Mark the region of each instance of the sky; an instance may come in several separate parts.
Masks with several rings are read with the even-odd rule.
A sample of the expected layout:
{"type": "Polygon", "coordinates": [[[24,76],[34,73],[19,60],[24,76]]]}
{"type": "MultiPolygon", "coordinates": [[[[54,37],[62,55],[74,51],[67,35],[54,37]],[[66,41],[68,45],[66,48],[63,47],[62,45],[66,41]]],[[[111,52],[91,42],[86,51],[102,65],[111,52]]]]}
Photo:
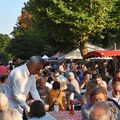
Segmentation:
{"type": "Polygon", "coordinates": [[[0,0],[0,34],[7,34],[9,35],[13,30],[13,26],[14,28],[17,22],[17,18],[21,15],[21,11],[24,6],[24,2],[27,2],[27,0],[0,0]]]}

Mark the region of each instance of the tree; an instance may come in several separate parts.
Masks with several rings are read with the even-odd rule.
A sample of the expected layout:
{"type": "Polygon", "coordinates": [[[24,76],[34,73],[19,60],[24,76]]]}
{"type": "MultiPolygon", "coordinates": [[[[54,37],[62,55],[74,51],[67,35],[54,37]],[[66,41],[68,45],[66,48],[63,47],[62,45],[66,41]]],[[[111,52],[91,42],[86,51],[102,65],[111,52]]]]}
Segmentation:
{"type": "Polygon", "coordinates": [[[84,48],[85,48],[86,44],[89,40],[89,37],[95,35],[95,33],[102,33],[102,32],[106,27],[113,28],[115,27],[114,23],[113,23],[111,18],[110,18],[109,14],[112,10],[115,3],[115,0],[39,0],[30,0],[27,5],[26,9],[30,11],[36,20],[41,21],[46,19],[51,21],[57,26],[66,26],[69,33],[72,33],[74,46],[75,45],[80,48],[83,56],[86,52],[84,48]],[[37,19],[38,17],[39,19],[39,20],[37,19]],[[34,7],[34,11],[33,9],[34,7]]]}
{"type": "Polygon", "coordinates": [[[22,11],[22,15],[18,17],[19,24],[21,28],[25,29],[29,27],[30,23],[31,23],[32,17],[24,8],[22,11]]]}
{"type": "Polygon", "coordinates": [[[117,25],[112,13],[113,13],[116,4],[116,0],[29,0],[23,9],[27,15],[23,15],[23,11],[22,14],[14,31],[14,39],[12,40],[12,44],[15,43],[17,47],[12,48],[12,52],[19,55],[23,57],[28,57],[28,56],[36,53],[45,54],[52,54],[57,51],[63,52],[67,52],[77,47],[79,47],[81,52],[83,56],[87,51],[86,46],[90,38],[94,38],[97,36],[103,36],[99,39],[104,39],[104,35],[108,35],[107,34],[103,34],[105,30],[115,29],[117,25]],[[24,51],[24,55],[23,55],[17,52],[23,50],[24,51]],[[24,44],[27,48],[25,46],[25,48],[20,44],[24,44]],[[24,24],[22,28],[22,23],[26,23],[24,24]],[[25,50],[28,49],[30,50],[25,50]]]}
{"type": "Polygon", "coordinates": [[[8,46],[11,39],[8,35],[6,35],[0,34],[0,62],[7,63],[8,60],[10,56],[10,54],[8,54],[8,52],[6,50],[7,45],[8,46]]]}

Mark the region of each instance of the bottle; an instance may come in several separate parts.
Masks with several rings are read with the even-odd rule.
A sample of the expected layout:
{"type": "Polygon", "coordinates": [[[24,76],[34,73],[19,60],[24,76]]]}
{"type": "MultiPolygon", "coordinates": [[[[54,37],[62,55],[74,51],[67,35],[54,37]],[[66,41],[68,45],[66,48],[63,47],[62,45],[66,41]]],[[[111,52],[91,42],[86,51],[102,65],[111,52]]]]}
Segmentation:
{"type": "Polygon", "coordinates": [[[74,115],[74,102],[75,101],[71,100],[69,102],[69,113],[72,115],[74,115]]]}
{"type": "Polygon", "coordinates": [[[56,101],[54,105],[54,111],[58,112],[59,110],[59,103],[56,101]]]}
{"type": "Polygon", "coordinates": [[[71,93],[69,99],[70,100],[72,100],[73,102],[74,98],[74,93],[71,93]]]}
{"type": "Polygon", "coordinates": [[[71,93],[70,97],[69,98],[69,113],[72,115],[74,115],[74,93],[71,93]]]}

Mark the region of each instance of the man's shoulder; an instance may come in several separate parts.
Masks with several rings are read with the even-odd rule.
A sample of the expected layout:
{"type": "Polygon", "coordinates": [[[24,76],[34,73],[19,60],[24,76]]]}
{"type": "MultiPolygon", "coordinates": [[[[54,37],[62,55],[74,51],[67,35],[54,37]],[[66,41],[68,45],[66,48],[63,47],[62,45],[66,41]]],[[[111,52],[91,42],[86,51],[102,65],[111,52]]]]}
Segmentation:
{"type": "Polygon", "coordinates": [[[15,68],[11,71],[12,73],[15,72],[20,72],[18,71],[22,72],[26,70],[26,65],[24,64],[15,68]]]}
{"type": "Polygon", "coordinates": [[[26,69],[25,65],[21,65],[21,66],[14,68],[10,73],[8,77],[9,78],[11,76],[19,76],[24,74],[26,70],[26,69]]]}

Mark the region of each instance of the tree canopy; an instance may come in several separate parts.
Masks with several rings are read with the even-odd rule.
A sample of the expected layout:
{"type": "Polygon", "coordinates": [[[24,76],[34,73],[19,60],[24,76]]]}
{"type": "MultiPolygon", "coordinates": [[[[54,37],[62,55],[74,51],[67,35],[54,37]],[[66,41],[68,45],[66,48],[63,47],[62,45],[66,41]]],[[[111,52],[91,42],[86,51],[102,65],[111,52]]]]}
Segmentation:
{"type": "Polygon", "coordinates": [[[6,63],[8,60],[10,56],[10,53],[9,55],[7,51],[6,53],[6,47],[9,45],[11,38],[7,35],[0,34],[0,62],[6,63]]]}
{"type": "Polygon", "coordinates": [[[119,0],[65,0],[30,0],[24,5],[26,6],[22,9],[22,13],[21,15],[18,19],[18,23],[13,32],[13,38],[9,47],[9,51],[13,54],[14,54],[23,58],[27,58],[34,54],[46,54],[50,55],[58,51],[63,52],[67,52],[77,47],[79,47],[83,55],[87,52],[86,47],[86,45],[90,40],[94,42],[95,41],[99,43],[101,43],[98,41],[102,41],[103,44],[108,43],[109,39],[111,38],[116,40],[117,37],[119,32],[120,26],[119,21],[120,17],[118,15],[120,14],[119,7],[119,0]],[[110,32],[112,31],[116,31],[114,33],[110,32]],[[111,36],[108,35],[110,34],[111,36]]]}

